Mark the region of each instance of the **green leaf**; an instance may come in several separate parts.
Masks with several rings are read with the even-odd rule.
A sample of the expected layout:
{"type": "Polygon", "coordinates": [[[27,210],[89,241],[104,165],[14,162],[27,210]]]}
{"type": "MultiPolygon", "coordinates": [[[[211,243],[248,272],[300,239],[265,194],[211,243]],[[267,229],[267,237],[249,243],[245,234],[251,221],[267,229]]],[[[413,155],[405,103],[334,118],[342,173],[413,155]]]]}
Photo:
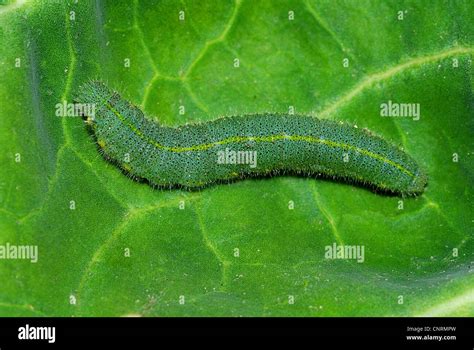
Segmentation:
{"type": "Polygon", "coordinates": [[[3,1],[0,7],[0,132],[1,136],[0,201],[0,245],[38,245],[38,262],[0,258],[0,315],[96,316],[109,315],[355,316],[428,315],[474,316],[473,269],[474,90],[472,60],[474,52],[474,4],[470,1],[381,1],[183,1],[154,2],[148,1],[79,2],[75,3],[3,1]],[[364,126],[403,148],[427,170],[430,182],[424,195],[407,198],[381,195],[364,188],[328,180],[290,176],[246,180],[193,192],[152,188],[144,183],[134,182],[102,158],[80,118],[55,116],[57,102],[71,101],[79,85],[91,79],[101,79],[167,126],[215,119],[219,116],[270,111],[287,113],[291,105],[297,112],[364,126]],[[388,102],[420,104],[421,117],[380,117],[380,105],[388,102]],[[364,246],[364,261],[325,258],[327,247],[334,244],[364,246]]]}

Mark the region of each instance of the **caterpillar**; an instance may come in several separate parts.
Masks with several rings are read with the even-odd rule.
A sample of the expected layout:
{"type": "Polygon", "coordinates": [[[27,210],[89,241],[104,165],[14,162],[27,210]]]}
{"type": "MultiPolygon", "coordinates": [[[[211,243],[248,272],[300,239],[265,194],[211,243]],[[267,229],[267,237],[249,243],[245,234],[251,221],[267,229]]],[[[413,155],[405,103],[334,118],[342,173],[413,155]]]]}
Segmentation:
{"type": "Polygon", "coordinates": [[[345,123],[319,119],[313,116],[266,113],[250,115],[224,117],[208,122],[183,125],[175,128],[164,126],[145,117],[141,110],[99,81],[91,81],[81,86],[75,101],[95,105],[94,115],[84,116],[103,155],[133,177],[146,180],[153,186],[166,187],[180,187],[191,190],[215,183],[252,176],[262,176],[287,172],[295,174],[318,175],[347,180],[385,192],[406,195],[422,193],[427,183],[427,176],[414,159],[402,150],[368,131],[345,123]]]}

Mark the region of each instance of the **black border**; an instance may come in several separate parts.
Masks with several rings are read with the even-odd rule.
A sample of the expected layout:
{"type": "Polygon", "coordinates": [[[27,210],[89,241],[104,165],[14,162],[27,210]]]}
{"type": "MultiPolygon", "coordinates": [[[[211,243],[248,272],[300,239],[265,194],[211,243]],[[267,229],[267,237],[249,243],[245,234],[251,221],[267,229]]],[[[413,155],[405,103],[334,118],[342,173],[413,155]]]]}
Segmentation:
{"type": "MultiPolygon", "coordinates": [[[[376,318],[255,318],[203,318],[197,317],[177,318],[63,318],[0,318],[0,350],[15,348],[62,348],[74,346],[91,346],[101,342],[123,346],[136,345],[145,340],[144,344],[155,338],[174,337],[181,341],[190,337],[220,337],[265,336],[279,339],[284,336],[315,337],[327,344],[333,344],[337,349],[339,345],[358,346],[374,345],[383,346],[403,346],[403,348],[440,348],[455,349],[459,348],[474,349],[474,318],[400,318],[396,317],[376,318]],[[35,326],[54,326],[56,330],[56,341],[52,345],[45,340],[18,340],[18,328],[26,325],[35,326]],[[406,335],[456,335],[456,340],[435,341],[431,340],[407,340],[406,335]],[[456,327],[455,331],[448,332],[438,331],[416,333],[407,331],[407,326],[415,327],[456,327]]],[[[226,343],[228,347],[232,343],[226,343]]]]}

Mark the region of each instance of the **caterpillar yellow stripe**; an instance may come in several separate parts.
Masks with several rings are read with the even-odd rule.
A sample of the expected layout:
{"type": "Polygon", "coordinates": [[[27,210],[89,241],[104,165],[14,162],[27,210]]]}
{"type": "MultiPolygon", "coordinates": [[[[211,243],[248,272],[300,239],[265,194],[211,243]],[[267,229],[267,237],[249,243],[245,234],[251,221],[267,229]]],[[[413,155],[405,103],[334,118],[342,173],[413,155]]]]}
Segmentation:
{"type": "Polygon", "coordinates": [[[145,117],[141,110],[124,99],[116,92],[112,91],[99,81],[83,84],[75,101],[96,106],[94,115],[89,115],[87,119],[103,155],[134,177],[147,180],[153,186],[196,188],[239,178],[283,173],[304,174],[311,176],[323,175],[347,180],[356,183],[368,185],[383,192],[392,192],[405,195],[422,193],[427,183],[427,176],[414,159],[399,148],[363,129],[356,128],[348,124],[318,119],[312,116],[276,114],[272,113],[225,117],[204,123],[189,124],[174,128],[163,126],[145,117]]]}

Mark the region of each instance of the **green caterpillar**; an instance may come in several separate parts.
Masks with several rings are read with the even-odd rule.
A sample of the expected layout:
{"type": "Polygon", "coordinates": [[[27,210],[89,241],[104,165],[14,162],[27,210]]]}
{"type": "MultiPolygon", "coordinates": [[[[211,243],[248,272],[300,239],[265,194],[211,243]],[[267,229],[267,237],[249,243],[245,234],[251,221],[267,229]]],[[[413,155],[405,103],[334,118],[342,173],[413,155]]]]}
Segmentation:
{"type": "Polygon", "coordinates": [[[311,175],[320,175],[351,180],[359,183],[371,185],[377,189],[404,195],[422,193],[427,183],[427,176],[412,158],[401,150],[367,131],[346,124],[303,115],[265,114],[225,117],[209,122],[185,125],[175,128],[162,126],[144,117],[142,111],[121,98],[119,94],[108,89],[103,83],[95,81],[82,86],[76,101],[96,105],[94,117],[88,116],[87,121],[93,131],[98,145],[107,159],[111,160],[132,176],[149,181],[151,185],[172,187],[179,186],[189,189],[198,188],[214,183],[251,176],[274,174],[281,172],[300,173],[311,175]]]}

